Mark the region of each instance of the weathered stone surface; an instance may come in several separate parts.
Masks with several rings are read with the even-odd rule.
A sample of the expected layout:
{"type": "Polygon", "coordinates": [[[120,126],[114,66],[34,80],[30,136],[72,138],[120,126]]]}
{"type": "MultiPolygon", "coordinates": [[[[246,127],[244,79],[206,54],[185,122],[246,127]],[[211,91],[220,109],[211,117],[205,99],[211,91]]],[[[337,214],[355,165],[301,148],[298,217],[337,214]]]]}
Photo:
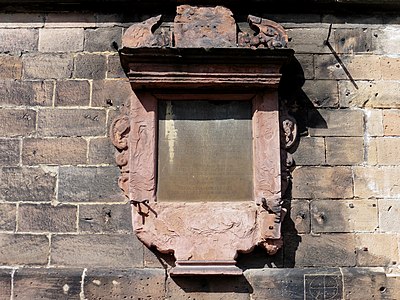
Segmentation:
{"type": "Polygon", "coordinates": [[[61,165],[65,165],[86,164],[87,141],[82,138],[28,138],[23,140],[22,153],[22,163],[26,165],[48,164],[61,165]]]}
{"type": "Polygon", "coordinates": [[[400,276],[397,272],[397,274],[393,274],[393,276],[390,276],[391,274],[387,277],[386,284],[384,287],[383,285],[379,287],[379,291],[384,295],[389,295],[387,296],[390,300],[390,296],[393,299],[399,299],[400,297],[400,288],[399,290],[400,284],[400,276]],[[387,289],[382,289],[382,287],[386,288],[387,289]]]}
{"type": "Polygon", "coordinates": [[[315,107],[338,107],[339,105],[338,89],[337,85],[337,81],[331,80],[306,80],[302,88],[307,97],[311,100],[315,107]]]}
{"type": "Polygon", "coordinates": [[[73,59],[72,55],[62,54],[34,54],[30,55],[23,55],[23,78],[35,78],[51,79],[49,78],[57,79],[61,79],[70,78],[72,73],[73,63],[73,59]]]}
{"type": "Polygon", "coordinates": [[[400,169],[397,167],[360,167],[354,167],[354,192],[356,197],[365,198],[379,197],[380,198],[393,198],[400,197],[400,169]]]}
{"type": "Polygon", "coordinates": [[[0,79],[21,79],[22,73],[22,61],[21,57],[16,56],[4,55],[0,55],[0,79]]]}
{"type": "Polygon", "coordinates": [[[354,165],[361,164],[364,160],[364,145],[363,138],[359,137],[325,137],[326,149],[326,160],[327,164],[332,165],[354,165]]]}
{"type": "Polygon", "coordinates": [[[321,165],[325,164],[325,147],[324,138],[320,137],[301,137],[298,148],[296,150],[293,155],[295,161],[297,166],[308,165],[321,165]]]}
{"type": "Polygon", "coordinates": [[[387,136],[400,136],[400,110],[384,110],[383,113],[383,119],[384,135],[387,136]]]}
{"type": "Polygon", "coordinates": [[[294,233],[310,233],[310,205],[309,201],[305,200],[292,200],[290,204],[290,210],[283,220],[282,228],[282,232],[286,234],[289,233],[293,234],[294,233]]]}
{"type": "Polygon", "coordinates": [[[10,52],[35,51],[38,49],[38,29],[0,29],[0,52],[10,52]]]}
{"type": "Polygon", "coordinates": [[[87,299],[112,299],[155,299],[164,300],[165,286],[165,270],[155,269],[140,269],[118,270],[112,269],[114,270],[106,269],[89,269],[85,278],[84,290],[84,294],[87,299]]]}
{"type": "Polygon", "coordinates": [[[397,25],[387,25],[380,28],[374,29],[372,31],[372,42],[376,53],[387,54],[392,54],[397,55],[400,51],[400,36],[398,33],[398,29],[397,25]]]}
{"type": "Polygon", "coordinates": [[[1,290],[0,296],[0,300],[7,300],[11,299],[11,270],[4,269],[0,269],[0,292],[1,290]]]}
{"type": "Polygon", "coordinates": [[[36,111],[29,109],[6,109],[2,108],[4,109],[0,109],[0,119],[3,122],[0,122],[0,135],[3,137],[11,137],[24,135],[25,136],[35,133],[36,129],[36,111]]]}
{"type": "Polygon", "coordinates": [[[99,135],[104,136],[106,133],[106,128],[105,124],[106,120],[106,113],[104,110],[96,109],[44,109],[39,111],[38,118],[38,133],[42,136],[94,136],[99,135]]]}
{"type": "Polygon", "coordinates": [[[398,244],[397,235],[393,234],[384,234],[372,233],[368,234],[367,233],[363,234],[356,234],[357,258],[357,266],[389,266],[397,264],[399,261],[399,251],[398,244]]]}
{"type": "Polygon", "coordinates": [[[359,53],[368,52],[372,51],[372,36],[371,29],[367,28],[339,28],[334,30],[334,38],[333,47],[337,53],[359,53]]]}
{"type": "Polygon", "coordinates": [[[131,209],[130,204],[115,204],[113,205],[81,205],[79,211],[79,231],[87,233],[130,233],[134,230],[132,229],[131,214],[131,209]]]}
{"type": "Polygon", "coordinates": [[[384,132],[383,125],[383,115],[382,110],[372,109],[368,110],[366,110],[366,132],[368,136],[383,136],[384,132]]]}
{"type": "Polygon", "coordinates": [[[74,70],[74,78],[98,79],[104,79],[106,74],[107,66],[107,61],[106,56],[98,54],[79,54],[75,57],[74,62],[75,67],[74,70]]]}
{"type": "Polygon", "coordinates": [[[0,204],[0,230],[5,231],[15,231],[16,223],[16,205],[14,204],[13,204],[4,203],[0,204]]]}
{"type": "Polygon", "coordinates": [[[53,206],[49,204],[20,204],[18,212],[18,232],[76,232],[77,228],[76,219],[77,207],[70,205],[63,205],[53,206]]]}
{"type": "Polygon", "coordinates": [[[191,47],[202,47],[206,48],[223,47],[236,47],[236,23],[230,10],[222,6],[210,7],[198,7],[186,5],[181,5],[177,7],[177,14],[174,21],[174,26],[175,46],[180,48],[191,47]]]}
{"type": "Polygon", "coordinates": [[[107,202],[124,201],[125,199],[117,184],[117,180],[119,173],[118,168],[114,167],[61,167],[59,171],[59,178],[58,197],[59,201],[68,202],[107,202]]]}
{"type": "Polygon", "coordinates": [[[255,300],[272,299],[289,299],[293,300],[312,299],[318,299],[317,297],[322,296],[326,299],[342,299],[342,288],[343,290],[342,277],[339,268],[322,268],[292,269],[254,269],[246,270],[244,275],[251,285],[253,290],[251,298],[255,300]]]}
{"type": "Polygon", "coordinates": [[[111,142],[111,140],[107,137],[105,138],[96,138],[90,139],[89,144],[89,151],[88,156],[89,160],[89,164],[114,164],[115,162],[115,149],[111,142]]]}
{"type": "Polygon", "coordinates": [[[57,28],[55,29],[43,28],[39,30],[39,52],[74,52],[83,51],[84,35],[84,28],[57,28]]]}
{"type": "Polygon", "coordinates": [[[9,80],[0,81],[0,102],[3,104],[22,106],[28,105],[31,106],[50,106],[52,103],[53,91],[54,83],[51,81],[27,81],[9,80]]]}
{"type": "Polygon", "coordinates": [[[55,174],[42,168],[31,168],[9,167],[4,167],[0,169],[0,200],[11,201],[49,201],[54,198],[54,194],[56,182],[55,174]]]}
{"type": "Polygon", "coordinates": [[[3,232],[0,236],[0,265],[46,265],[48,260],[49,246],[49,242],[48,238],[44,235],[12,234],[5,234],[3,232]]]}
{"type": "Polygon", "coordinates": [[[292,194],[293,198],[349,198],[353,197],[352,172],[349,167],[298,167],[293,173],[293,187],[292,194]]]}
{"type": "Polygon", "coordinates": [[[125,80],[126,76],[125,73],[121,65],[120,59],[118,55],[110,55],[106,58],[108,58],[107,63],[107,78],[124,78],[125,80]]]}
{"type": "Polygon", "coordinates": [[[363,136],[364,130],[363,114],[362,111],[350,110],[323,110],[321,109],[317,111],[310,111],[308,116],[310,125],[309,132],[311,136],[363,136]],[[321,118],[325,121],[321,124],[313,124],[321,118]]]}
{"type": "Polygon", "coordinates": [[[311,202],[311,225],[313,233],[346,232],[362,231],[373,232],[378,228],[377,200],[315,200],[311,202]]]}
{"type": "Polygon", "coordinates": [[[81,285],[82,269],[65,269],[61,268],[32,269],[23,268],[16,271],[14,275],[14,284],[13,295],[14,299],[30,300],[35,299],[49,299],[76,300],[81,299],[79,295],[81,291],[81,285]]]}
{"type": "Polygon", "coordinates": [[[92,106],[99,107],[109,107],[111,106],[116,107],[120,107],[129,104],[129,98],[133,93],[130,83],[126,80],[93,80],[92,106]]]}
{"type": "Polygon", "coordinates": [[[6,13],[0,13],[0,28],[39,28],[43,26],[44,22],[44,16],[43,14],[35,13],[10,13],[4,12],[6,13]]]}
{"type": "Polygon", "coordinates": [[[389,200],[379,199],[379,228],[381,232],[387,232],[400,233],[400,218],[398,217],[400,213],[400,202],[398,199],[394,200],[389,200]]]}
{"type": "Polygon", "coordinates": [[[294,28],[286,30],[288,35],[289,39],[288,48],[294,49],[296,53],[330,53],[329,49],[324,43],[328,34],[328,28],[294,28]]]}
{"type": "Polygon", "coordinates": [[[399,159],[398,150],[400,146],[400,138],[387,138],[385,137],[381,138],[379,137],[374,139],[370,140],[369,145],[369,153],[368,160],[369,164],[388,165],[398,165],[399,159]]]}
{"type": "Polygon", "coordinates": [[[108,234],[97,235],[87,234],[79,235],[55,235],[52,237],[51,256],[51,263],[56,266],[60,265],[65,266],[90,267],[130,268],[135,267],[143,267],[143,246],[141,242],[137,240],[136,236],[125,234],[114,235],[108,234]]]}
{"type": "Polygon", "coordinates": [[[66,81],[58,81],[56,86],[55,101],[56,106],[88,106],[90,98],[90,85],[88,81],[80,80],[70,80],[66,81]]]}
{"type": "Polygon", "coordinates": [[[249,300],[252,288],[247,280],[242,276],[221,276],[216,278],[210,277],[201,277],[195,280],[189,277],[180,277],[168,278],[166,282],[166,292],[165,299],[173,300],[174,299],[193,299],[216,300],[249,300]]]}
{"type": "MultiPolygon", "coordinates": [[[[375,80],[381,78],[380,57],[377,55],[350,55],[348,56],[342,56],[341,60],[353,79],[358,80],[375,80]]],[[[320,55],[315,57],[315,75],[317,79],[350,79],[346,73],[341,65],[333,55],[320,55]]]]}
{"type": "Polygon", "coordinates": [[[108,28],[86,29],[84,33],[85,35],[84,50],[90,52],[101,52],[106,51],[115,52],[121,45],[122,32],[122,28],[118,27],[111,27],[113,28],[108,28]]]}
{"type": "Polygon", "coordinates": [[[45,28],[85,28],[96,27],[96,15],[92,13],[72,12],[65,12],[61,13],[50,13],[46,14],[45,21],[45,28]]]}
{"type": "Polygon", "coordinates": [[[400,81],[357,81],[358,90],[350,81],[339,81],[340,106],[345,107],[361,107],[384,108],[400,108],[400,95],[398,92],[400,88],[400,81]]]}
{"type": "Polygon", "coordinates": [[[16,139],[0,139],[0,166],[15,166],[19,164],[20,160],[20,140],[16,139]]]}
{"type": "Polygon", "coordinates": [[[381,57],[381,65],[382,79],[385,80],[400,80],[400,76],[398,72],[398,70],[400,67],[400,60],[399,58],[385,57],[381,57]]]}
{"type": "Polygon", "coordinates": [[[309,80],[314,78],[314,59],[313,55],[309,54],[296,54],[295,56],[298,61],[300,64],[304,73],[304,78],[309,80]]]}
{"type": "Polygon", "coordinates": [[[355,248],[356,250],[355,238],[353,234],[321,234],[319,235],[301,235],[299,239],[294,238],[294,236],[288,235],[284,237],[284,248],[285,266],[308,267],[316,266],[321,267],[331,267],[335,266],[339,267],[356,265],[356,259],[355,248]],[[289,253],[294,249],[298,248],[294,253],[289,253]],[[293,247],[294,243],[297,247],[293,247]]]}

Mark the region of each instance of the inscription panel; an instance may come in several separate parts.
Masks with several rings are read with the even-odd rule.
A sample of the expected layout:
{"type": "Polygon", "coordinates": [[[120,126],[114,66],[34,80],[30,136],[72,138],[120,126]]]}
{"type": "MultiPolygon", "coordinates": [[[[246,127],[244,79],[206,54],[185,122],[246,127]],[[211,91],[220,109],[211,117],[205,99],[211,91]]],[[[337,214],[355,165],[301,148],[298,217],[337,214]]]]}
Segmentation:
{"type": "Polygon", "coordinates": [[[158,112],[158,180],[157,197],[159,201],[245,201],[252,200],[253,194],[252,115],[252,101],[159,101],[158,112]]]}

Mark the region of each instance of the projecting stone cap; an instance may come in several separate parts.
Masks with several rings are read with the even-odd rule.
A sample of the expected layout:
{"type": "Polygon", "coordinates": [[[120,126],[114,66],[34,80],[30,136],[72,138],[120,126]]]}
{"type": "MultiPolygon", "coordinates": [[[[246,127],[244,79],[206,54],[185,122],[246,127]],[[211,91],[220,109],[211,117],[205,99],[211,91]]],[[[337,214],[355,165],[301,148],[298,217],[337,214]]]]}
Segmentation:
{"type": "Polygon", "coordinates": [[[210,7],[199,7],[187,5],[182,5],[177,7],[177,14],[174,21],[174,26],[175,46],[179,48],[192,48],[199,47],[210,48],[219,47],[223,48],[228,47],[236,47],[236,24],[232,12],[228,9],[222,6],[210,7]]]}

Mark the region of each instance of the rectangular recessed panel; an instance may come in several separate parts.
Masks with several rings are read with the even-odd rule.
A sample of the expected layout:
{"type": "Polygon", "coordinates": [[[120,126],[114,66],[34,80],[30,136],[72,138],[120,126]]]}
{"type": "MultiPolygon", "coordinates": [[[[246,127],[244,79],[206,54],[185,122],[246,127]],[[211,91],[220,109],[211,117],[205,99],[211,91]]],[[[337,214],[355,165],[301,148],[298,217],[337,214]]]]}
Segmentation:
{"type": "Polygon", "coordinates": [[[253,191],[252,150],[252,106],[251,101],[159,101],[158,114],[158,179],[157,200],[162,201],[243,201],[251,200],[253,191]]]}

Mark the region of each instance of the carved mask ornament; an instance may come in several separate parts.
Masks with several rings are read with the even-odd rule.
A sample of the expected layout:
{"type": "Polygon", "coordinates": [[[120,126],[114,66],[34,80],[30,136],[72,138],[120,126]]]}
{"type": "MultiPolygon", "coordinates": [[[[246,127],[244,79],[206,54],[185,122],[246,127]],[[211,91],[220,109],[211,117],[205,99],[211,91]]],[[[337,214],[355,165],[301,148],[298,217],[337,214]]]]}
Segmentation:
{"type": "Polygon", "coordinates": [[[169,273],[173,276],[211,274],[240,275],[243,271],[235,266],[237,254],[250,252],[257,245],[264,247],[269,255],[273,255],[282,247],[281,224],[285,214],[282,204],[282,197],[288,184],[293,161],[288,152],[295,142],[297,133],[295,120],[279,107],[277,90],[281,75],[280,69],[293,55],[293,50],[286,49],[287,36],[282,26],[272,21],[249,15],[247,23],[236,23],[230,10],[224,7],[197,7],[182,5],[177,7],[177,14],[173,23],[163,23],[161,15],[131,26],[124,35],[120,56],[122,65],[130,81],[133,91],[128,108],[112,123],[111,136],[117,151],[116,160],[121,169],[119,185],[131,202],[134,230],[140,240],[148,247],[154,247],[163,253],[174,253],[176,264],[169,273]],[[208,174],[201,163],[196,165],[196,157],[200,155],[203,162],[211,158],[210,169],[228,156],[227,142],[231,148],[239,147],[230,157],[231,161],[222,172],[218,167],[208,174]],[[208,149],[207,139],[200,147],[192,147],[220,129],[222,139],[211,137],[215,150],[208,149]],[[192,181],[195,175],[204,179],[206,184],[199,188],[192,181]],[[204,134],[196,135],[199,126],[204,134]],[[191,173],[200,168],[203,173],[191,173]],[[244,115],[236,116],[236,110],[244,115]],[[244,188],[250,192],[242,194],[244,188]],[[238,152],[241,158],[235,159],[238,152]]]}

